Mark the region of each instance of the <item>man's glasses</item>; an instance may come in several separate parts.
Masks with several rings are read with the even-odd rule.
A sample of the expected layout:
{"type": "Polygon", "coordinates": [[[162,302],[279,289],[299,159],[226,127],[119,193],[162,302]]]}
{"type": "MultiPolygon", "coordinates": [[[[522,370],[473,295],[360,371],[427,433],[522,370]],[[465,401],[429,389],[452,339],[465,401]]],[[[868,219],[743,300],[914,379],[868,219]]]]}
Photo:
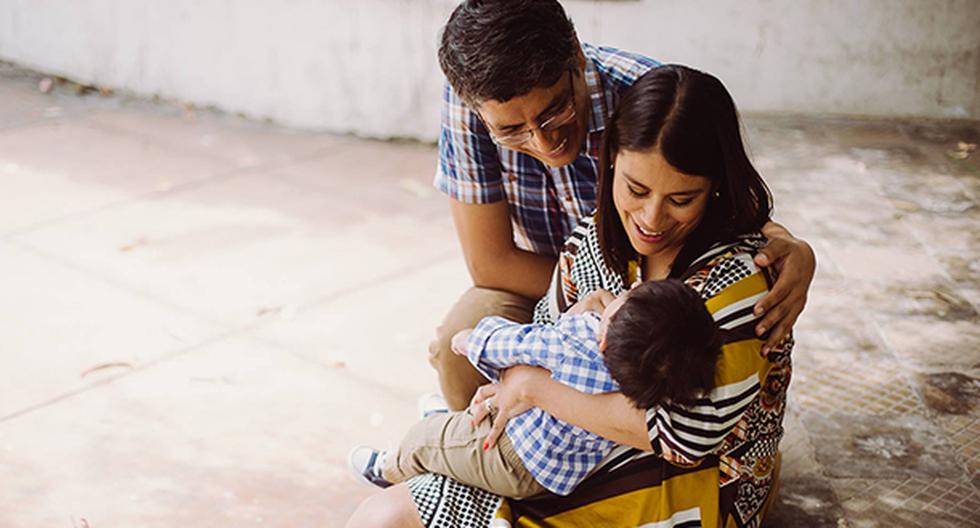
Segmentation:
{"type": "Polygon", "coordinates": [[[575,107],[575,96],[573,76],[569,71],[569,77],[570,94],[568,103],[555,114],[544,121],[536,127],[532,127],[513,133],[502,135],[498,135],[490,131],[491,138],[497,143],[506,146],[513,147],[517,147],[529,142],[534,135],[534,131],[549,132],[559,128],[569,123],[574,120],[577,114],[575,107]]]}

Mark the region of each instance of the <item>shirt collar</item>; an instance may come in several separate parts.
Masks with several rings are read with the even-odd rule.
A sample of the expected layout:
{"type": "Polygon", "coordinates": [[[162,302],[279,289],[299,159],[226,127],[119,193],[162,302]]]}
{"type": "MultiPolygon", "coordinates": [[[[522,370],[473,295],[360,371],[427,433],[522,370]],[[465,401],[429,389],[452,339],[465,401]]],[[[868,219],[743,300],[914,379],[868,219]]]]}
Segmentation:
{"type": "Polygon", "coordinates": [[[589,133],[601,133],[605,128],[607,116],[607,104],[605,91],[602,80],[589,51],[584,46],[582,51],[586,58],[583,73],[589,98],[590,117],[589,122],[589,133]]]}
{"type": "MultiPolygon", "coordinates": [[[[589,338],[598,341],[600,338],[601,321],[602,315],[596,312],[589,311],[582,314],[589,332],[589,338]]],[[[595,352],[599,352],[597,349],[595,352]]]]}
{"type": "Polygon", "coordinates": [[[572,314],[568,312],[562,313],[559,317],[559,321],[564,321],[573,324],[573,321],[581,321],[584,327],[594,334],[598,335],[598,332],[601,325],[602,314],[591,310],[576,314],[572,314]]]}

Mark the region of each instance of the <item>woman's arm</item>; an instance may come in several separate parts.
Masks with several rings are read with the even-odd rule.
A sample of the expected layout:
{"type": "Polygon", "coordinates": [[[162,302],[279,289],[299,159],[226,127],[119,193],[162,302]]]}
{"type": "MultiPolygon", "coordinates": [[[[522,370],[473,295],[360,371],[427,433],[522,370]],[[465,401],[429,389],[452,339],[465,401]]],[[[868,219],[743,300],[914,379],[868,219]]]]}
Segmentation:
{"type": "MultiPolygon", "coordinates": [[[[501,434],[508,420],[534,407],[539,407],[555,417],[615,442],[645,450],[653,450],[677,462],[692,463],[718,446],[755,398],[760,388],[761,374],[769,364],[765,355],[760,353],[762,342],[748,339],[755,323],[746,306],[744,316],[719,323],[726,336],[716,375],[717,386],[704,396],[706,401],[680,408],[666,403],[648,411],[637,409],[621,394],[586,395],[553,380],[547,370],[516,366],[506,371],[500,384],[478,388],[471,410],[477,423],[487,416],[487,409],[481,403],[493,397],[493,407],[500,410],[488,437],[493,442],[501,434]]],[[[713,314],[768,291],[767,281],[755,267],[747,247],[730,258],[741,264],[728,266],[715,263],[708,273],[703,289],[716,292],[705,304],[713,314]],[[743,269],[754,270],[747,277],[739,275],[743,269]]]]}
{"type": "Polygon", "coordinates": [[[593,395],[585,394],[552,379],[548,370],[527,366],[515,366],[504,371],[500,383],[482,386],[477,392],[469,409],[477,425],[488,415],[484,402],[492,397],[496,413],[491,430],[487,437],[487,448],[492,447],[503,431],[508,420],[534,407],[539,407],[556,418],[618,443],[647,451],[652,450],[646,424],[645,411],[635,408],[621,393],[608,393],[593,395]]]}

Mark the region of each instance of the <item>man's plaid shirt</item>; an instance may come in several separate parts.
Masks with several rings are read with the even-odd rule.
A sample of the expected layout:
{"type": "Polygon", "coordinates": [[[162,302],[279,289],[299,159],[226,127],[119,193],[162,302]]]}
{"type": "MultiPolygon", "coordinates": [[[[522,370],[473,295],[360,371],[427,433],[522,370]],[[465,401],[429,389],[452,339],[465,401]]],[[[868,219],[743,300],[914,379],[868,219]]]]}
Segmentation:
{"type": "MultiPolygon", "coordinates": [[[[549,370],[553,379],[587,394],[619,391],[608,371],[599,350],[599,314],[588,312],[580,315],[565,314],[554,324],[519,324],[497,316],[482,319],[467,340],[468,359],[477,369],[491,380],[499,380],[499,370],[519,364],[543,367],[549,370]]],[[[528,470],[542,486],[559,495],[568,495],[603,459],[616,446],[613,442],[555,418],[538,408],[534,408],[508,421],[505,431],[517,454],[528,470]]]]}
{"type": "Polygon", "coordinates": [[[439,190],[460,202],[478,204],[507,200],[510,204],[515,243],[519,248],[540,254],[557,256],[566,238],[582,218],[592,213],[596,205],[596,185],[601,137],[608,117],[617,103],[621,92],[659,63],[643,56],[607,47],[598,47],[583,43],[582,49],[586,58],[584,72],[591,108],[586,139],[576,160],[568,166],[551,168],[529,155],[495,144],[477,114],[466,107],[448,83],[445,88],[441,130],[439,138],[439,163],[434,183],[439,190]]]}

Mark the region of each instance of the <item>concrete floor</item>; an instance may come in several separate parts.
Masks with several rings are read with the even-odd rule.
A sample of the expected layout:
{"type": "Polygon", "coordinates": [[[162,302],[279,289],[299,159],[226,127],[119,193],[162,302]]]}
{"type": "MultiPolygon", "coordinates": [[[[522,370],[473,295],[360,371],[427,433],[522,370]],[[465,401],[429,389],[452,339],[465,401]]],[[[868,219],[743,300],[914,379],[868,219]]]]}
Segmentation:
{"type": "MultiPolygon", "coordinates": [[[[468,281],[443,198],[429,186],[436,158],[432,146],[364,141],[291,131],[228,116],[117,97],[74,94],[67,85],[42,95],[37,75],[0,64],[0,336],[0,527],[340,526],[358,502],[371,492],[348,479],[344,455],[354,443],[391,443],[414,420],[416,395],[437,387],[424,351],[436,323],[468,281]]],[[[808,308],[797,328],[796,370],[784,449],[784,484],[772,526],[980,526],[980,151],[959,160],[957,142],[979,143],[980,125],[759,116],[745,119],[756,164],[774,190],[777,218],[814,245],[820,261],[808,308]]]]}

